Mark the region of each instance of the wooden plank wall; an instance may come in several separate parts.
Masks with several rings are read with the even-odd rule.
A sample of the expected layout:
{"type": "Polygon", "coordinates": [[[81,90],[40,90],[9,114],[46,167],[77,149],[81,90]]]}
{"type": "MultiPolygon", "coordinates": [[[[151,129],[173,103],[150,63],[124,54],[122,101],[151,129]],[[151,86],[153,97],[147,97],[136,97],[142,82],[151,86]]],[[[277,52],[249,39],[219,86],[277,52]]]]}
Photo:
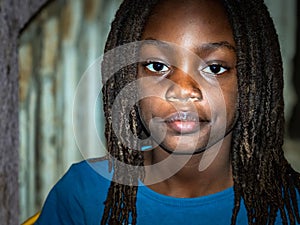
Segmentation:
{"type": "MultiPolygon", "coordinates": [[[[81,160],[87,155],[77,148],[73,131],[74,127],[72,119],[73,113],[73,102],[77,86],[86,69],[102,54],[104,44],[112,18],[120,2],[119,0],[106,1],[102,0],[55,0],[38,14],[21,34],[19,51],[20,85],[19,93],[20,99],[19,115],[20,119],[20,194],[21,220],[26,218],[40,209],[51,187],[69,167],[73,163],[81,160]]],[[[93,107],[96,102],[91,102],[89,106],[82,106],[82,112],[83,116],[81,130],[88,150],[91,145],[91,135],[88,126],[92,126],[94,122],[93,115],[93,107]]],[[[91,79],[86,90],[86,96],[82,101],[86,102],[91,91],[96,87],[95,82],[91,79]]],[[[101,131],[104,122],[100,120],[99,126],[101,131]]]]}
{"type": "Polygon", "coordinates": [[[19,157],[18,152],[19,146],[18,129],[19,125],[18,116],[18,107],[19,103],[18,98],[18,39],[20,31],[28,21],[48,0],[27,0],[23,1],[19,0],[2,0],[0,3],[0,83],[1,86],[0,91],[0,224],[14,225],[19,223],[19,181],[18,183],[19,157]]]}

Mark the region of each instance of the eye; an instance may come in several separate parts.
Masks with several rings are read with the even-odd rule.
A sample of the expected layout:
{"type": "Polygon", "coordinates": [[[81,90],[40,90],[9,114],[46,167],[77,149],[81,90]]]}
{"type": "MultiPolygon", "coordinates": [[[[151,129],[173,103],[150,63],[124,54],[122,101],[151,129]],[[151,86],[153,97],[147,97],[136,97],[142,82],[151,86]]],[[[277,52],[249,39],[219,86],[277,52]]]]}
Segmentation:
{"type": "Polygon", "coordinates": [[[170,70],[169,66],[165,65],[164,63],[158,62],[148,62],[143,65],[150,71],[150,72],[162,74],[168,73],[170,70]]]}
{"type": "Polygon", "coordinates": [[[218,75],[220,75],[228,71],[230,69],[227,67],[223,66],[220,64],[212,64],[207,66],[200,71],[202,71],[207,74],[218,75]]]}

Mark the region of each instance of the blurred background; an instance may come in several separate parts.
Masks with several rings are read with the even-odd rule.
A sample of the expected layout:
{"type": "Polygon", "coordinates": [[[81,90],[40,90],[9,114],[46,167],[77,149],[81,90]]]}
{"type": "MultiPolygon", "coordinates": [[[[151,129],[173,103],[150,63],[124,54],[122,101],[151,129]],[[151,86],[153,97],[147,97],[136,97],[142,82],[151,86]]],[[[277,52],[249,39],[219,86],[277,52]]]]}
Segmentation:
{"type": "MultiPolygon", "coordinates": [[[[73,104],[76,88],[81,78],[88,68],[98,62],[97,58],[102,54],[104,45],[112,19],[121,0],[55,0],[42,9],[21,34],[19,46],[20,104],[20,174],[19,178],[20,186],[20,220],[22,221],[41,209],[46,196],[50,189],[72,164],[83,159],[106,154],[97,152],[93,147],[96,141],[93,126],[97,124],[97,130],[101,140],[101,135],[103,128],[103,117],[100,110],[101,100],[95,108],[95,101],[86,102],[91,92],[95,91],[97,80],[92,78],[86,81],[87,83],[85,104],[73,118],[73,104]],[[78,149],[73,130],[73,119],[80,121],[82,132],[81,138],[86,144],[86,150],[78,149]],[[95,119],[84,120],[95,117],[95,119]]],[[[295,0],[284,1],[278,0],[265,0],[267,5],[274,20],[279,36],[284,63],[286,116],[286,137],[284,149],[286,156],[296,170],[300,171],[300,77],[296,76],[298,63],[300,66],[299,49],[300,39],[297,28],[300,24],[298,15],[300,3],[295,0]]]]}

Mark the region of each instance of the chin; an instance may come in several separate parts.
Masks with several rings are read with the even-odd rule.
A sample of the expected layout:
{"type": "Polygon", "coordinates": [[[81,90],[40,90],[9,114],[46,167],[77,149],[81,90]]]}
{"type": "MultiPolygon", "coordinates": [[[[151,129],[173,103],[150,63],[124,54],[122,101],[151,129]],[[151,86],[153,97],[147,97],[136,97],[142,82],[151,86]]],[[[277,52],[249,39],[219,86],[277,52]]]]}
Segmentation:
{"type": "Polygon", "coordinates": [[[177,144],[174,144],[174,141],[172,144],[167,142],[166,140],[159,145],[162,149],[170,154],[179,155],[191,155],[198,154],[203,152],[207,149],[208,145],[208,142],[209,138],[207,137],[203,137],[201,138],[197,138],[196,142],[195,140],[188,139],[190,140],[182,140],[175,143],[177,144]]]}
{"type": "Polygon", "coordinates": [[[208,151],[215,146],[221,146],[216,143],[218,143],[222,144],[222,142],[226,136],[230,133],[231,133],[231,129],[230,129],[225,132],[225,134],[220,134],[213,136],[209,132],[201,135],[199,134],[195,136],[194,135],[190,136],[181,136],[169,138],[165,138],[164,141],[159,144],[160,147],[165,151],[170,154],[179,155],[193,155],[200,154],[206,151],[208,151]]]}

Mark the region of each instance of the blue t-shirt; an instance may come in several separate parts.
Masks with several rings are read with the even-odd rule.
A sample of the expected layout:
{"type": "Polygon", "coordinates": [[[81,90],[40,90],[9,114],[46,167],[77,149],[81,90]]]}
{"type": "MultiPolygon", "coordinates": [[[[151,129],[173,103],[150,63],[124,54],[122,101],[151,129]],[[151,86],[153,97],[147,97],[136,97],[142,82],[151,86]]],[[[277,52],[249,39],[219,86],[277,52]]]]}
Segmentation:
{"type": "MultiPolygon", "coordinates": [[[[36,225],[70,225],[74,224],[79,225],[99,225],[101,220],[104,209],[104,203],[110,183],[108,169],[108,162],[106,160],[92,163],[84,161],[73,165],[69,170],[52,189],[46,201],[36,225]],[[101,171],[106,173],[103,178],[97,171],[101,171]]],[[[178,198],[167,196],[157,193],[145,186],[139,186],[137,194],[137,225],[180,225],[184,224],[195,225],[230,225],[234,201],[234,195],[233,188],[229,188],[225,190],[211,195],[193,198],[178,198]]],[[[237,225],[247,225],[247,214],[243,202],[241,208],[238,214],[237,225]]],[[[278,214],[276,224],[282,224],[280,216],[278,214]]]]}

